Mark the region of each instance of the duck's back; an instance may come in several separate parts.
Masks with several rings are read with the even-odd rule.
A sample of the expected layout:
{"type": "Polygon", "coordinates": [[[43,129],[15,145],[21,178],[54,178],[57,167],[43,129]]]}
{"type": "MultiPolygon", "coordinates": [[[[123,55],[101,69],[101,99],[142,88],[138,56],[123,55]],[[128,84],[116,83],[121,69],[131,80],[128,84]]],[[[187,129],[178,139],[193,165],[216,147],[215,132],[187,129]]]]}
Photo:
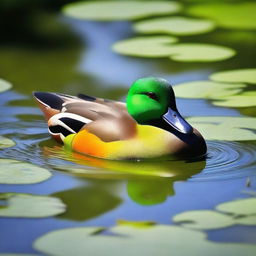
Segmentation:
{"type": "Polygon", "coordinates": [[[49,131],[52,136],[58,141],[63,141],[68,135],[77,133],[81,131],[85,130],[95,135],[104,141],[113,141],[126,139],[132,137],[135,131],[136,123],[132,117],[127,113],[126,106],[124,103],[116,101],[110,101],[81,94],[77,97],[63,94],[44,92],[35,92],[34,95],[48,123],[49,131]]]}

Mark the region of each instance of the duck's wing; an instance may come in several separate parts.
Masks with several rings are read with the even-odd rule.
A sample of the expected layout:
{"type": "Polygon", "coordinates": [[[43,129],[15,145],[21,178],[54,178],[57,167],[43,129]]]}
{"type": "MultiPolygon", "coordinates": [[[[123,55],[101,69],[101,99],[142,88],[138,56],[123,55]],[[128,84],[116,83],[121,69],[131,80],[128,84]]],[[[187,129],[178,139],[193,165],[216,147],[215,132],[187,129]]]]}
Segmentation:
{"type": "Polygon", "coordinates": [[[39,104],[40,107],[45,116],[46,120],[48,121],[49,131],[55,139],[62,140],[70,134],[79,132],[84,129],[95,135],[104,141],[111,141],[127,139],[135,134],[136,127],[136,123],[132,117],[127,113],[126,104],[118,101],[111,101],[100,98],[93,97],[83,94],[79,94],[77,97],[64,94],[44,92],[34,92],[34,96],[39,104]]]}

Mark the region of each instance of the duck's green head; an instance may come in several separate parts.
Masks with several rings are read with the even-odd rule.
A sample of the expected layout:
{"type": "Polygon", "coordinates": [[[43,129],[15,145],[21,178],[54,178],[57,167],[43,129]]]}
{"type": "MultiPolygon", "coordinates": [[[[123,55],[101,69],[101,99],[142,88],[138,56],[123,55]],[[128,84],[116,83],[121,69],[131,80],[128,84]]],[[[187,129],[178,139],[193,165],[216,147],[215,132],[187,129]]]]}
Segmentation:
{"type": "Polygon", "coordinates": [[[140,124],[152,124],[158,120],[162,120],[164,121],[180,132],[185,133],[191,133],[193,129],[184,119],[179,113],[177,109],[176,104],[174,92],[170,84],[166,80],[159,78],[150,77],[144,78],[138,80],[133,83],[128,93],[127,100],[127,107],[128,111],[133,118],[140,124]]]}

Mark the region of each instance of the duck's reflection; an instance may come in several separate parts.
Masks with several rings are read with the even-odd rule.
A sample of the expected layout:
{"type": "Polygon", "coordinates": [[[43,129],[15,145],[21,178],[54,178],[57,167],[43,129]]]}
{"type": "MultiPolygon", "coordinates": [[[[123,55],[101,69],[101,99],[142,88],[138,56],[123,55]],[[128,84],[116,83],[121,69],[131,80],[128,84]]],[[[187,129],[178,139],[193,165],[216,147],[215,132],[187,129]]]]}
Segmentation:
{"type": "Polygon", "coordinates": [[[117,183],[112,180],[119,180],[127,183],[127,193],[133,201],[141,205],[151,205],[163,203],[168,197],[176,194],[173,187],[175,181],[184,181],[203,170],[206,164],[205,158],[195,161],[170,161],[166,160],[136,161],[113,161],[94,158],[82,155],[77,153],[65,151],[62,146],[55,146],[53,147],[44,147],[44,152],[47,157],[47,161],[57,170],[67,172],[79,177],[89,178],[91,182],[89,187],[82,187],[54,194],[54,196],[60,197],[67,206],[68,210],[62,217],[75,220],[85,220],[99,215],[114,208],[122,202],[118,195],[118,191],[115,191],[117,183]],[[55,163],[58,159],[67,160],[66,165],[56,165],[55,163]]]}

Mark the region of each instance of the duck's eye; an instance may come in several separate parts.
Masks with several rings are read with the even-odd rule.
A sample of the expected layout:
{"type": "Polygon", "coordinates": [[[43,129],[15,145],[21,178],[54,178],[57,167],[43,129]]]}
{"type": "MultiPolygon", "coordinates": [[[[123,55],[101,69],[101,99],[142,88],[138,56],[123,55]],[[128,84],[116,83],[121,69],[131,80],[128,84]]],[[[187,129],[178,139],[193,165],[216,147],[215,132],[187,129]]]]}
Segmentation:
{"type": "Polygon", "coordinates": [[[146,95],[150,98],[154,100],[158,100],[158,99],[157,95],[153,92],[147,92],[146,95]]]}

